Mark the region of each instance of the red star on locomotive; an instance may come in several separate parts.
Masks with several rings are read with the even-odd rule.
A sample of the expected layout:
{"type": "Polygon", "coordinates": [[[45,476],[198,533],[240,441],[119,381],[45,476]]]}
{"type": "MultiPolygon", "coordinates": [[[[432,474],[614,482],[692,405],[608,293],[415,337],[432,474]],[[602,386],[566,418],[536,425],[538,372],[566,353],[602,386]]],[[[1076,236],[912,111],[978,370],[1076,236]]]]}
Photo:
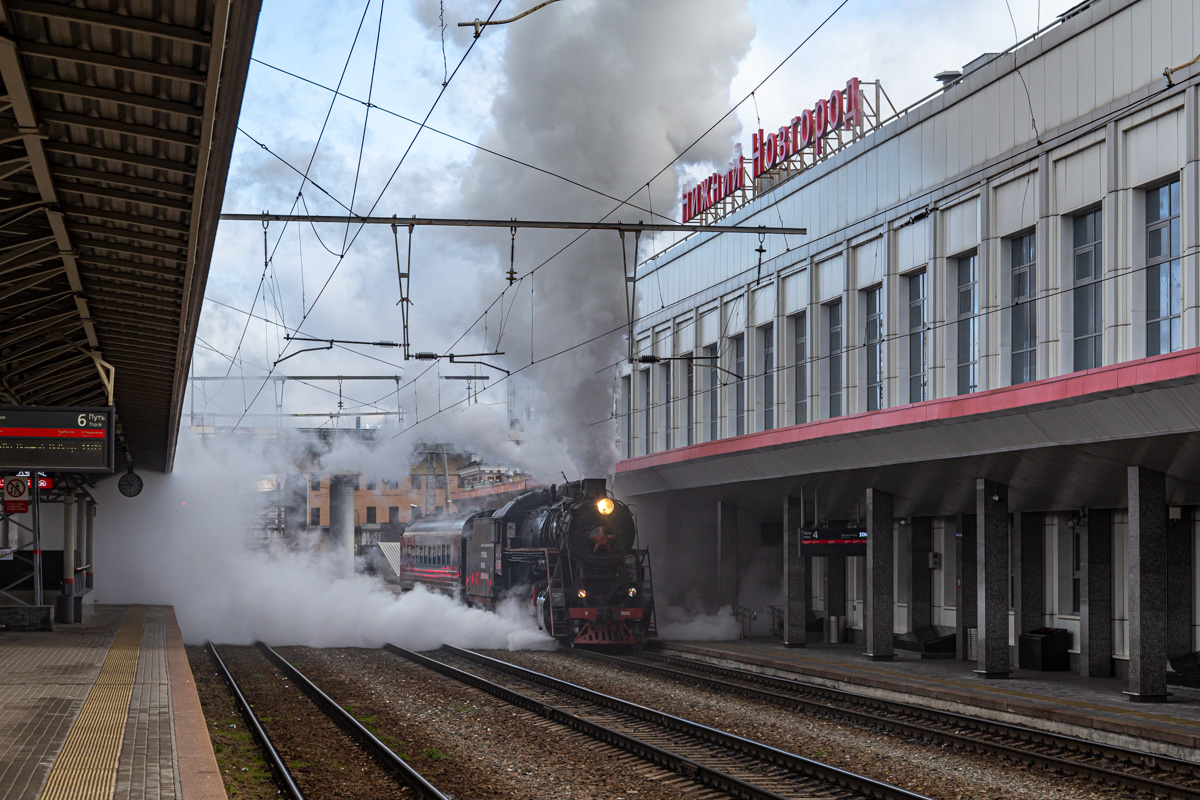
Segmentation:
{"type": "Polygon", "coordinates": [[[611,553],[611,543],[616,537],[608,534],[604,528],[600,527],[593,531],[588,538],[595,543],[593,552],[599,552],[602,547],[611,553]]]}

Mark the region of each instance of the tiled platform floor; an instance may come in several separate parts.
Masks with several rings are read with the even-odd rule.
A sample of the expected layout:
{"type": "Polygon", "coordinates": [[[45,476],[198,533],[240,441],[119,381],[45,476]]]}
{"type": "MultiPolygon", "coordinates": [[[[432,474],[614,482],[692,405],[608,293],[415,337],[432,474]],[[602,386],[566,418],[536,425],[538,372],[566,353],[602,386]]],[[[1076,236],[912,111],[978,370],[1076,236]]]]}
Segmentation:
{"type": "Polygon", "coordinates": [[[898,654],[894,662],[867,661],[861,645],[810,643],[806,647],[791,649],[772,639],[754,639],[742,642],[662,642],[663,649],[720,659],[735,659],[767,670],[793,671],[806,680],[871,695],[893,698],[987,717],[1200,761],[1200,691],[1172,687],[1169,702],[1158,704],[1131,703],[1123,693],[1124,683],[1114,678],[1082,678],[1071,673],[1015,670],[1008,679],[986,680],[974,674],[975,662],[952,660],[918,660],[898,654]]]}
{"type": "MultiPolygon", "coordinates": [[[[81,625],[58,625],[53,632],[26,633],[0,632],[0,800],[37,800],[42,796],[47,778],[98,675],[115,637],[130,611],[129,607],[97,605],[93,617],[81,625]]],[[[143,800],[206,800],[225,797],[199,709],[199,703],[173,613],[169,607],[146,607],[136,670],[119,755],[105,784],[114,788],[110,797],[143,800]],[[186,742],[187,751],[177,746],[176,741],[186,742]]]]}

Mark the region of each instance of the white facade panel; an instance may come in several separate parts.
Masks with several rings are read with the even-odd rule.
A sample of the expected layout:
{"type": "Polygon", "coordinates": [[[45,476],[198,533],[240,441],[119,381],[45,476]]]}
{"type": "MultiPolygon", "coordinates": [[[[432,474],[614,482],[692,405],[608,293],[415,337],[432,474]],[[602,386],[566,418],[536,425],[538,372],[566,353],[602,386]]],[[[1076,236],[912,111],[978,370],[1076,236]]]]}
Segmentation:
{"type": "Polygon", "coordinates": [[[945,253],[960,253],[977,247],[979,243],[979,203],[977,198],[972,198],[966,201],[951,206],[943,211],[942,216],[945,234],[943,246],[945,253]]]}
{"type": "Polygon", "coordinates": [[[747,318],[745,293],[739,293],[726,298],[722,306],[722,336],[732,336],[742,332],[746,329],[747,318]]]}
{"type": "Polygon", "coordinates": [[[758,326],[772,322],[776,315],[776,284],[771,283],[752,290],[752,300],[751,325],[758,326]]]}
{"type": "Polygon", "coordinates": [[[1063,214],[1098,203],[1103,199],[1106,182],[1106,166],[1105,149],[1106,143],[1103,141],[1055,161],[1054,166],[1054,213],[1063,214]]]}
{"type": "Polygon", "coordinates": [[[885,257],[885,251],[882,237],[878,237],[854,248],[854,262],[856,273],[856,288],[860,289],[878,284],[882,282],[886,270],[885,257]]]}
{"type": "Polygon", "coordinates": [[[991,201],[993,223],[991,233],[996,236],[1006,236],[1032,228],[1036,222],[1039,215],[1037,182],[1038,178],[1036,170],[1029,170],[1014,178],[993,186],[991,201]]]}
{"type": "Polygon", "coordinates": [[[844,259],[842,255],[838,255],[817,263],[817,290],[818,302],[824,303],[842,294],[845,290],[845,276],[844,259]]]}
{"type": "Polygon", "coordinates": [[[895,230],[894,248],[895,246],[897,269],[901,272],[905,272],[929,262],[929,236],[928,232],[929,218],[927,217],[912,223],[904,225],[895,230]]]}
{"type": "Polygon", "coordinates": [[[783,292],[784,296],[782,312],[786,315],[793,314],[806,309],[809,303],[809,271],[805,269],[783,277],[783,292]]]}
{"type": "Polygon", "coordinates": [[[1154,117],[1125,131],[1123,153],[1126,170],[1125,182],[1131,186],[1137,187],[1163,178],[1179,170],[1185,161],[1184,145],[1186,138],[1184,127],[1184,116],[1181,109],[1174,109],[1154,117]]]}
{"type": "Polygon", "coordinates": [[[714,309],[705,312],[700,315],[699,322],[699,345],[703,346],[717,342],[720,330],[718,312],[714,309]]]}
{"type": "Polygon", "coordinates": [[[676,354],[681,354],[693,351],[696,345],[695,341],[696,331],[695,321],[690,315],[677,321],[675,329],[675,334],[674,349],[676,354]]]}

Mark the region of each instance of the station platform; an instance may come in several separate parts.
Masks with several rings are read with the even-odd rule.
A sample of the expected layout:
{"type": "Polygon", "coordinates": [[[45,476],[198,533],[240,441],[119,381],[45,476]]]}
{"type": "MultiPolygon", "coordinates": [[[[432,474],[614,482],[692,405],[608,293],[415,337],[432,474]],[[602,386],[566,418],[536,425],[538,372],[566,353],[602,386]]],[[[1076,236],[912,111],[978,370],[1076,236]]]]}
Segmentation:
{"type": "Polygon", "coordinates": [[[49,632],[0,632],[0,800],[213,800],[226,797],[174,612],[171,607],[97,605],[91,617],[83,624],[59,625],[49,632]]]}
{"type": "Polygon", "coordinates": [[[898,651],[893,662],[868,661],[860,644],[808,643],[806,647],[788,648],[775,639],[757,637],[741,642],[707,642],[661,641],[655,646],[664,653],[684,655],[877,697],[976,716],[1154,753],[1200,762],[1200,691],[1172,686],[1168,702],[1156,704],[1131,703],[1123,693],[1125,684],[1114,678],[1084,678],[1070,672],[1046,672],[1015,669],[1007,680],[984,679],[974,674],[975,662],[949,659],[924,660],[898,651]]]}

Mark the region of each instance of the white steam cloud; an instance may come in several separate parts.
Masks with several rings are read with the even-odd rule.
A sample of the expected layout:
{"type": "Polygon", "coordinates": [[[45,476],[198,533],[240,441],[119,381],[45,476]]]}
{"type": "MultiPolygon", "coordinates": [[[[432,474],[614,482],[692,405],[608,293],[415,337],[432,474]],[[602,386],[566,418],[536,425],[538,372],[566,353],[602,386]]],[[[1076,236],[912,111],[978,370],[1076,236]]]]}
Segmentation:
{"type": "MultiPolygon", "coordinates": [[[[168,475],[145,473],[146,487],[136,499],[123,498],[116,491],[116,481],[105,481],[99,488],[96,528],[96,596],[99,603],[173,604],[187,642],[249,643],[258,640],[280,645],[377,647],[389,642],[412,649],[431,649],[446,643],[462,646],[518,649],[554,646],[520,604],[514,603],[495,614],[469,608],[451,597],[419,590],[397,597],[379,579],[360,575],[339,578],[324,554],[254,547],[248,537],[251,525],[263,507],[264,495],[251,489],[268,474],[295,472],[294,454],[257,451],[252,443],[209,445],[185,434],[180,439],[175,472],[168,475]]],[[[358,447],[333,451],[328,461],[361,469],[363,451],[358,447]]],[[[406,452],[392,468],[407,472],[408,456],[406,452]]],[[[374,452],[376,460],[387,460],[387,450],[374,452]]]]}
{"type": "MultiPolygon", "coordinates": [[[[575,0],[549,6],[511,25],[487,30],[486,36],[507,36],[501,91],[491,106],[494,127],[479,140],[484,147],[525,160],[615,197],[636,196],[631,202],[670,215],[679,195],[676,170],[696,163],[724,163],[740,127],[732,116],[647,189],[646,183],[730,108],[729,86],[755,34],[745,0],[663,0],[653,3],[630,0],[575,0]]],[[[617,459],[613,424],[593,424],[611,417],[615,371],[625,349],[620,329],[627,319],[621,244],[617,234],[591,232],[509,294],[515,303],[500,345],[510,370],[575,347],[524,372],[537,388],[538,438],[561,444],[577,475],[610,475],[617,459]]],[[[614,209],[613,201],[479,151],[463,174],[461,213],[465,216],[596,222],[614,209]]],[[[518,231],[514,266],[518,274],[527,272],[574,238],[575,232],[518,231]]],[[[510,255],[510,237],[493,232],[476,240],[491,251],[485,261],[498,265],[479,285],[480,296],[490,297],[500,290],[510,255]]],[[[609,220],[651,220],[648,212],[627,206],[610,215],[609,220]]],[[[434,6],[426,4],[422,19],[432,20],[434,6]]],[[[632,264],[632,236],[625,243],[632,264]]]]}

